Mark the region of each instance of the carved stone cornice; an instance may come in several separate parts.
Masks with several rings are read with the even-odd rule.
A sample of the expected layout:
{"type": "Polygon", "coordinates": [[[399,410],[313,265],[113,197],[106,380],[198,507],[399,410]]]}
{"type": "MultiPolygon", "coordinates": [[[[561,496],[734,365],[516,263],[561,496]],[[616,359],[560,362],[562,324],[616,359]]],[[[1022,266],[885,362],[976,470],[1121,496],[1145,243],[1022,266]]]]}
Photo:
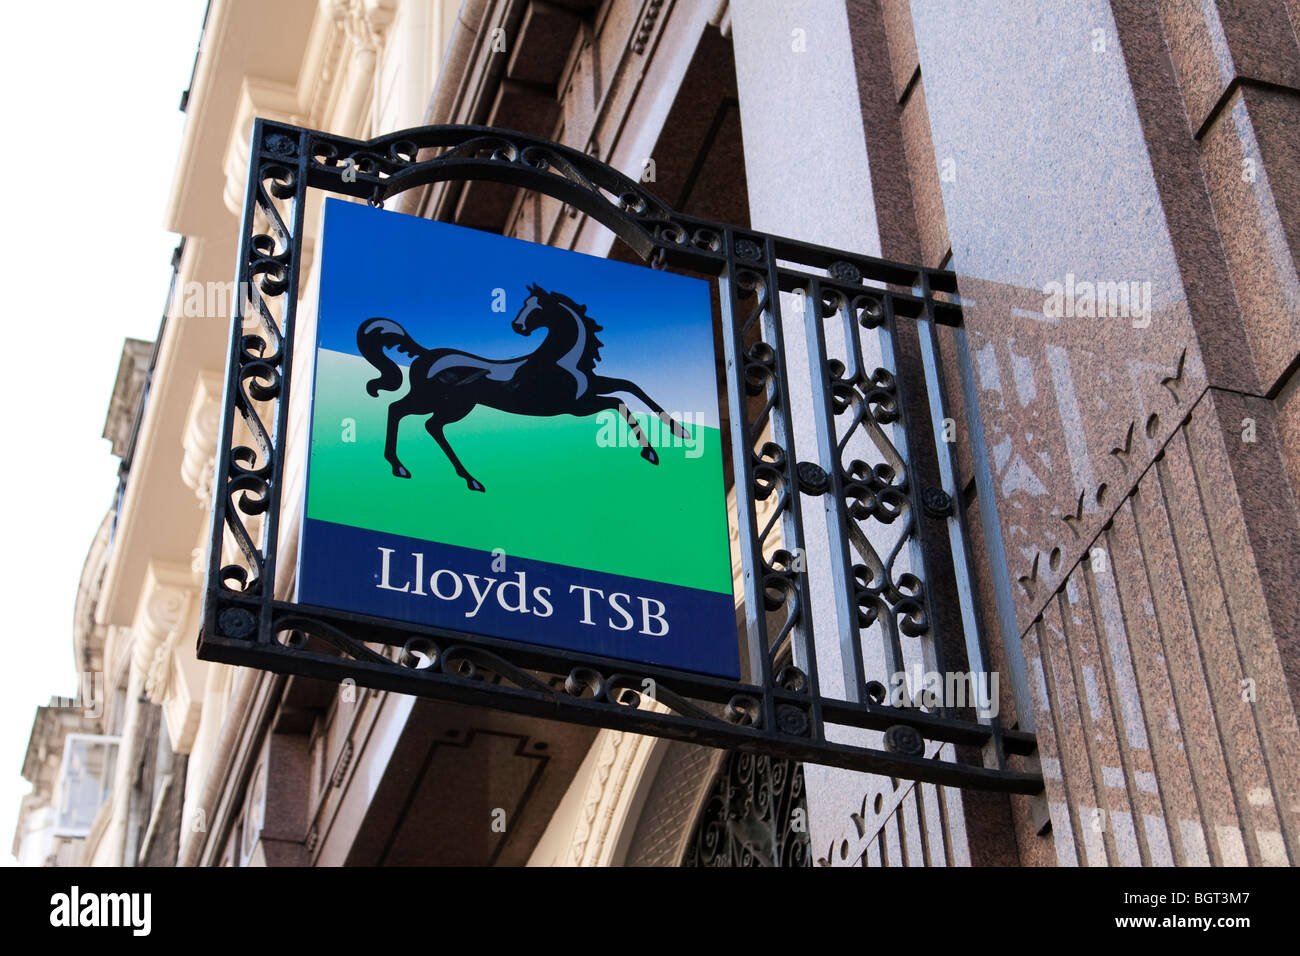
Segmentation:
{"type": "Polygon", "coordinates": [[[201,506],[206,508],[210,505],[215,464],[215,455],[220,423],[222,390],[221,377],[217,373],[204,371],[198,378],[187,414],[183,437],[183,454],[180,470],[182,479],[195,493],[201,506]]]}
{"type": "Polygon", "coordinates": [[[139,672],[147,695],[154,703],[162,703],[166,699],[170,670],[170,654],[179,640],[193,601],[197,595],[189,568],[162,562],[150,562],[140,597],[133,628],[132,651],[132,667],[139,672]]]}
{"type": "Polygon", "coordinates": [[[272,119],[295,124],[304,120],[303,108],[296,85],[279,83],[255,77],[246,77],[242,84],[223,163],[225,178],[222,201],[235,216],[242,216],[249,161],[249,144],[254,118],[272,119]]]}
{"type": "Polygon", "coordinates": [[[124,343],[102,436],[110,441],[112,454],[118,457],[124,456],[130,444],[140,398],[148,372],[153,343],[128,337],[124,343]]]}
{"type": "Polygon", "coordinates": [[[237,217],[242,215],[249,159],[248,151],[253,119],[262,118],[297,125],[323,125],[338,128],[348,135],[360,131],[353,129],[361,102],[368,94],[375,66],[397,12],[398,0],[320,0],[320,16],[303,59],[303,70],[295,83],[278,82],[251,75],[243,79],[222,165],[226,177],[222,196],[225,206],[237,217]],[[347,101],[341,111],[343,127],[338,126],[338,116],[327,122],[326,114],[338,100],[347,101]]]}
{"type": "Polygon", "coordinates": [[[330,128],[352,134],[362,134],[368,110],[374,122],[376,73],[397,8],[397,0],[320,0],[321,13],[335,26],[334,35],[342,34],[346,38],[340,60],[328,124],[330,128]]]}
{"type": "Polygon", "coordinates": [[[387,30],[394,20],[397,10],[397,0],[320,0],[321,12],[343,30],[355,49],[377,51],[383,47],[387,30]]]}
{"type": "Polygon", "coordinates": [[[193,647],[192,617],[199,600],[199,592],[192,569],[185,565],[154,561],[149,564],[132,628],[131,667],[139,676],[140,684],[148,700],[162,706],[173,752],[188,753],[193,743],[201,710],[204,667],[197,659],[193,647]]]}

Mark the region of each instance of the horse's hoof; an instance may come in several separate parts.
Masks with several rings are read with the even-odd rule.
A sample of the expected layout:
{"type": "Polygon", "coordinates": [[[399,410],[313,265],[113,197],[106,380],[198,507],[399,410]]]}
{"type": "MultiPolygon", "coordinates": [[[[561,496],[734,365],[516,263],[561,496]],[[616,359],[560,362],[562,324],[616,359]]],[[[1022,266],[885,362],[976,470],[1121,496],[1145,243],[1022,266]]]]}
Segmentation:
{"type": "Polygon", "coordinates": [[[658,455],[652,447],[645,447],[642,451],[641,456],[652,465],[657,465],[659,461],[658,455]]]}
{"type": "Polygon", "coordinates": [[[405,467],[400,464],[394,464],[392,470],[394,476],[401,478],[410,478],[411,474],[405,467]]]}
{"type": "Polygon", "coordinates": [[[475,479],[469,478],[467,481],[467,485],[470,490],[480,492],[486,491],[483,485],[475,479]]]}

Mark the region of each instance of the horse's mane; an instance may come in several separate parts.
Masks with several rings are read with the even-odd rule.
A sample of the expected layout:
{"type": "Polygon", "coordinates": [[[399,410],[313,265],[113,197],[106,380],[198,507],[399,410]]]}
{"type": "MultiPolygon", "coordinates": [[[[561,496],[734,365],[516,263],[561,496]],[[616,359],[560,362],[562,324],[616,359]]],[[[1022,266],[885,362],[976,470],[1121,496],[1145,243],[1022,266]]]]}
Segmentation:
{"type": "Polygon", "coordinates": [[[585,314],[586,305],[580,305],[566,295],[556,292],[549,292],[548,295],[555,301],[567,307],[583,322],[586,332],[586,344],[583,352],[576,364],[577,369],[586,373],[592,373],[595,365],[600,361],[599,349],[605,344],[595,334],[604,328],[585,314]]]}

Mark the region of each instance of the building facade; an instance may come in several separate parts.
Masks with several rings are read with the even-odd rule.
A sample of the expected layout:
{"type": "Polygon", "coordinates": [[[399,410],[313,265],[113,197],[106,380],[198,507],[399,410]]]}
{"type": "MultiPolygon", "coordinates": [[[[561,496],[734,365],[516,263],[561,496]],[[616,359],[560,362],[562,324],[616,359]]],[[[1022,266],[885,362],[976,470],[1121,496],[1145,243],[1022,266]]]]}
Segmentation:
{"type": "MultiPolygon", "coordinates": [[[[125,359],[109,421],[125,420],[122,490],[88,559],[74,638],[79,670],[105,674],[104,715],[77,719],[117,748],[112,783],[75,853],[97,865],[1291,865],[1300,851],[1300,630],[1294,610],[1300,551],[1300,5],[1293,0],[1231,2],[852,0],[283,0],[212,0],[200,43],[167,225],[183,237],[163,327],[149,363],[125,359]],[[994,794],[780,760],[199,661],[195,654],[230,310],[252,124],[259,117],[366,139],[412,126],[455,123],[501,127],[556,140],[638,179],[678,212],[956,274],[966,340],[941,329],[939,343],[950,408],[976,404],[983,429],[952,432],[983,633],[1000,683],[1002,724],[1036,735],[1041,796],[994,794]]],[[[596,255],[635,258],[606,229],[560,201],[499,183],[440,183],[405,192],[390,208],[596,255]]],[[[281,547],[292,548],[302,500],[308,389],[292,397],[281,547]]],[[[55,805],[47,755],[66,732],[39,713],[26,773],[39,790],[23,820],[55,805]]],[[[312,335],[320,204],[307,208],[298,335],[312,335]]],[[[812,435],[812,406],[794,385],[795,437],[812,435]]],[[[809,562],[825,561],[825,532],[808,519],[809,562]]],[[[835,620],[835,595],[813,593],[812,620],[835,620]]],[[[937,758],[978,764],[981,756],[947,744],[937,758]]],[[[275,592],[293,593],[293,562],[283,563],[275,592]]],[[[306,382],[309,349],[298,350],[294,375],[306,382]]]]}

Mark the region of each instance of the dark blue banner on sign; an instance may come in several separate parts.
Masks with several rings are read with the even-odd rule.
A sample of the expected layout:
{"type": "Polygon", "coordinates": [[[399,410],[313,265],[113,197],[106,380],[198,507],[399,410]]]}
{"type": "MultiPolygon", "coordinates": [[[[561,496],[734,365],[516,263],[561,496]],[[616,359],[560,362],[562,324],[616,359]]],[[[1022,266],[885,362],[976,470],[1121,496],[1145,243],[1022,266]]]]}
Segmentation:
{"type": "Polygon", "coordinates": [[[580,652],[738,678],[736,644],[726,648],[715,639],[717,634],[735,634],[735,605],[727,595],[430,542],[308,519],[305,528],[312,546],[303,556],[299,602],[507,639],[521,639],[580,652]]]}

